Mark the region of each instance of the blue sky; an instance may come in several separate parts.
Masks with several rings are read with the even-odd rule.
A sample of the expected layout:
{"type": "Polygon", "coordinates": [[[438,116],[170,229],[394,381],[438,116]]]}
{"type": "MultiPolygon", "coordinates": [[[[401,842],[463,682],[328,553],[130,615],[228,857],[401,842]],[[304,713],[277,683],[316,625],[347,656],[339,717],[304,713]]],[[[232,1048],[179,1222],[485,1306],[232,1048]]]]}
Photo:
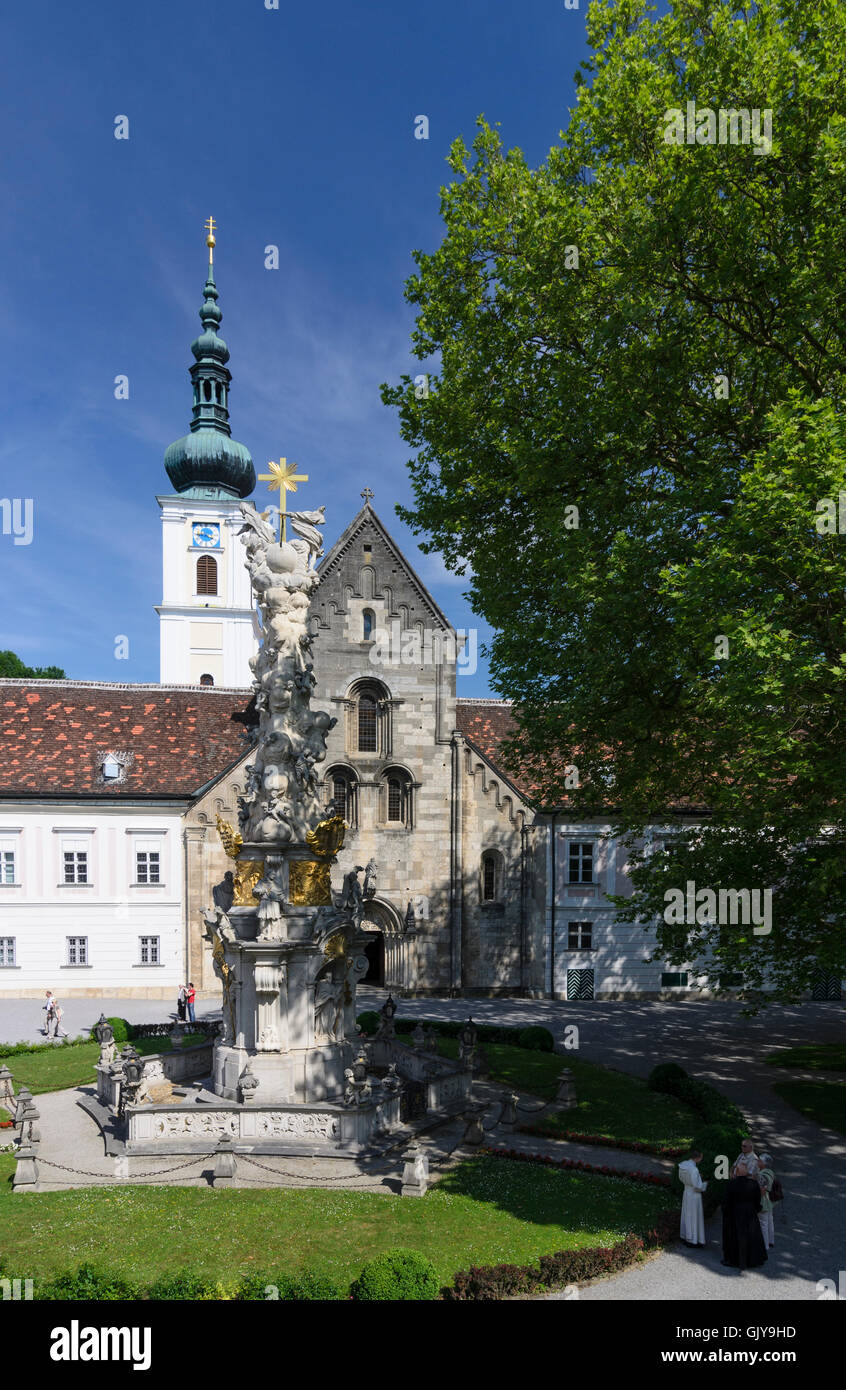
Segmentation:
{"type": "MultiPolygon", "coordinates": [[[[206,255],[202,222],[212,212],[219,226],[215,260],[233,381],[230,403],[233,435],[248,446],[258,468],[283,454],[311,477],[296,499],[308,508],[327,503],[327,543],[340,533],[357,510],[365,484],[375,491],[374,506],[456,627],[480,626],[438,556],[424,556],[393,508],[410,497],[406,447],[378,386],[418,367],[409,352],[412,312],[402,295],[414,247],[433,251],[440,242],[439,189],[449,176],[444,156],[456,134],[472,140],[478,114],[500,123],[505,141],[539,163],[567,121],[576,67],[585,56],[585,0],[573,11],[560,0],[530,0],[518,7],[467,0],[431,0],[425,5],[323,3],[266,9],[264,0],[149,0],[134,6],[94,1],[80,8],[50,1],[7,11],[3,27],[0,325],[3,365],[0,410],[0,496],[34,499],[34,536],[28,547],[0,534],[0,577],[5,598],[0,641],[30,664],[60,664],[73,679],[158,680],[158,621],[153,607],[161,598],[160,521],[155,495],[171,491],[161,462],[166,445],[187,431],[190,415],[189,344],[197,332],[206,255]],[[114,400],[114,377],[129,375],[129,400],[114,400]],[[264,247],[279,246],[280,270],[264,269],[264,247]],[[114,659],[116,635],[129,636],[130,660],[114,659]],[[429,117],[429,141],[414,139],[414,117],[429,117]],[[117,115],[129,116],[129,141],[113,138],[117,115]]],[[[476,675],[459,679],[459,695],[485,695],[489,691],[483,662],[476,675]]]]}

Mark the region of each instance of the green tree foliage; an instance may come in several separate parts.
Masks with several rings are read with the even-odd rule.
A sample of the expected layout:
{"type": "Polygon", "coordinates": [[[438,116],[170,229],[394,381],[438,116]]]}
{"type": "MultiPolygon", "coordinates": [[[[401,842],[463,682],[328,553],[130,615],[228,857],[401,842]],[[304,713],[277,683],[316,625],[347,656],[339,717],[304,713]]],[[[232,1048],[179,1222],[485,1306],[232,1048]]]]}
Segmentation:
{"type": "Polygon", "coordinates": [[[710,922],[660,925],[658,953],[673,963],[717,960],[713,971],[788,999],[809,986],[819,970],[846,974],[843,799],[846,535],[821,530],[818,504],[846,489],[846,441],[841,416],[846,348],[846,102],[846,10],[822,0],[766,0],[744,11],[710,0],[674,0],[660,18],[641,0],[593,0],[587,23],[593,56],[577,76],[578,99],[560,143],[535,170],[483,120],[471,150],[456,140],[449,159],[455,180],[441,194],[445,239],[434,254],[420,254],[406,295],[417,311],[413,350],[427,366],[428,390],[409,377],[382,391],[416,453],[410,465],[416,504],[402,515],[469,583],[469,599],[494,629],[490,662],[496,688],[522,711],[512,761],[528,763],[545,801],[585,815],[610,806],[635,848],[645,824],[658,819],[682,831],[667,853],[635,856],[635,895],[622,915],[645,922],[661,915],[669,887],[773,888],[773,930],[760,935],[710,922]],[[771,143],[667,143],[668,111],[771,111],[771,143]]]}
{"type": "Polygon", "coordinates": [[[26,666],[16,654],[10,650],[0,651],[0,678],[27,679],[52,679],[56,680],[65,678],[65,670],[55,666],[34,668],[26,666]]]}

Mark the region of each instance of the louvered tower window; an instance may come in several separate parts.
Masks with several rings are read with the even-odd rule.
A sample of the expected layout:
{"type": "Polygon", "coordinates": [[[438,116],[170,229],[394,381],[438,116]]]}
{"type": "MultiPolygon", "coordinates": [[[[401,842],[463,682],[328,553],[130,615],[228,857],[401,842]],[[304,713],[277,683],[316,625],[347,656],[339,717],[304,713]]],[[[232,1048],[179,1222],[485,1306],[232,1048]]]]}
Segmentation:
{"type": "Polygon", "coordinates": [[[217,595],[218,589],[217,561],[213,556],[203,555],[197,561],[197,595],[217,595]]]}

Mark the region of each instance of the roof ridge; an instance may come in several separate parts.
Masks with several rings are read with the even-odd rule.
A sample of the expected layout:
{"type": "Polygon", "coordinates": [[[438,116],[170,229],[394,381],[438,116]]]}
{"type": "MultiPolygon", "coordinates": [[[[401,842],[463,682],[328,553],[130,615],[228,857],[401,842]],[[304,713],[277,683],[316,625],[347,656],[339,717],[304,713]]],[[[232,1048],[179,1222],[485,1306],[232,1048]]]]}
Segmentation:
{"type": "Polygon", "coordinates": [[[89,680],[25,678],[21,677],[5,678],[0,677],[0,687],[39,688],[75,688],[119,690],[166,690],[195,692],[200,691],[212,694],[243,694],[246,700],[252,693],[250,687],[229,687],[168,683],[146,682],[110,682],[89,680]]]}

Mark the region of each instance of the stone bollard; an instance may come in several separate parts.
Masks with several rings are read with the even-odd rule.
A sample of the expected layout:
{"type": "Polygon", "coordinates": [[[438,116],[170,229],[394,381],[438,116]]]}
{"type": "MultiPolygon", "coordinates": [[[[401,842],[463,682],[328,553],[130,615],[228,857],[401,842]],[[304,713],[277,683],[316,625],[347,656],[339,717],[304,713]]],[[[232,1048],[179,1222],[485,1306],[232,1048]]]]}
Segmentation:
{"type": "Polygon", "coordinates": [[[37,1190],[39,1175],[35,1148],[30,1144],[22,1142],[16,1154],[17,1164],[12,1184],[13,1192],[32,1192],[37,1190]]]}
{"type": "Polygon", "coordinates": [[[499,1126],[506,1131],[512,1131],[516,1128],[517,1122],[517,1105],[519,1100],[519,1096],[515,1094],[511,1094],[503,1098],[499,1126]]]}
{"type": "Polygon", "coordinates": [[[465,1111],[466,1128],[462,1143],[470,1145],[478,1145],[483,1143],[485,1136],[482,1122],[483,1106],[474,1103],[465,1111]]]}
{"type": "Polygon", "coordinates": [[[403,1196],[424,1196],[427,1189],[429,1177],[429,1159],[416,1140],[412,1142],[402,1155],[404,1163],[401,1192],[403,1196]]]}
{"type": "Polygon", "coordinates": [[[24,1114],[28,1105],[32,1100],[31,1092],[25,1087],[21,1087],[18,1093],[17,1101],[14,1116],[14,1123],[17,1127],[22,1123],[24,1114]]]}
{"type": "Polygon", "coordinates": [[[4,1108],[10,1115],[14,1115],[16,1108],[12,1073],[4,1063],[0,1068],[0,1108],[4,1108]]]}
{"type": "Polygon", "coordinates": [[[411,1035],[412,1041],[412,1045],[417,1049],[422,1049],[425,1044],[425,1035],[422,1025],[419,1021],[411,1035]]]}
{"type": "Polygon", "coordinates": [[[40,1119],[40,1113],[31,1099],[25,1110],[21,1125],[21,1143],[30,1146],[41,1141],[41,1133],[37,1123],[40,1119]]]}
{"type": "Polygon", "coordinates": [[[233,1186],[237,1168],[236,1156],[234,1149],[234,1141],[231,1135],[225,1133],[219,1140],[215,1154],[213,1172],[213,1184],[215,1188],[233,1186]]]}
{"type": "Polygon", "coordinates": [[[555,1102],[558,1107],[564,1109],[573,1108],[576,1104],[575,1086],[570,1068],[564,1068],[560,1074],[555,1102]]]}

